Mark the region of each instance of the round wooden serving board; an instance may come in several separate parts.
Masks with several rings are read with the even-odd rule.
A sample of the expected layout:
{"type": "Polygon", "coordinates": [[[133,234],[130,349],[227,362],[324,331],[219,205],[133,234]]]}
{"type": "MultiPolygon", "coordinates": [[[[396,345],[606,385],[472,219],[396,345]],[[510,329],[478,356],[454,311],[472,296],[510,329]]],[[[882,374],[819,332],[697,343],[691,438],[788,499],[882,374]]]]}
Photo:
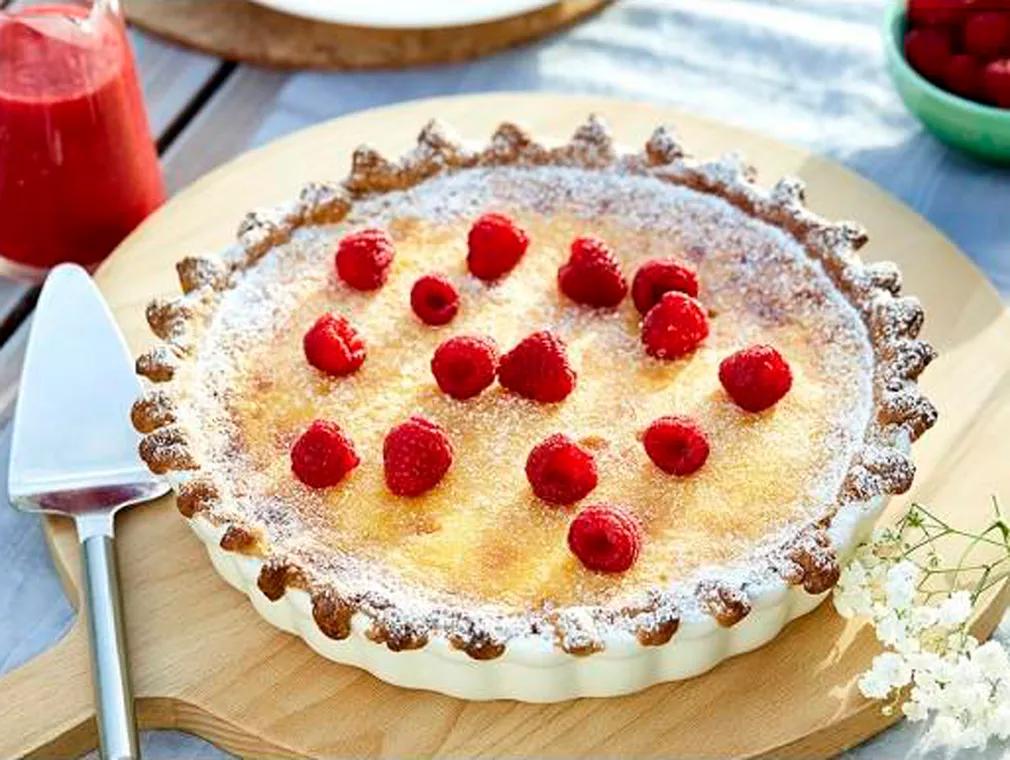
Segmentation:
{"type": "MultiPolygon", "coordinates": [[[[295,638],[271,628],[214,572],[200,545],[168,499],[123,513],[117,526],[132,669],[141,725],[189,730],[240,754],[363,757],[758,757],[817,757],[831,755],[876,733],[892,720],[859,696],[854,682],[879,650],[869,628],[837,617],[829,603],[794,623],[769,646],[729,661],[693,680],[664,684],[623,698],[587,699],[551,705],[467,701],[389,686],[360,670],[326,661],[295,638]]],[[[184,191],[134,233],[101,269],[97,277],[135,352],[151,342],[143,314],[149,298],[177,293],[173,263],[182,256],[215,250],[229,242],[245,210],[293,197],[305,180],[345,177],[352,149],[365,139],[391,156],[407,150],[426,119],[439,116],[469,138],[486,138],[500,120],[519,117],[536,135],[566,137],[591,111],[604,115],[624,144],[640,145],[659,122],[674,124],[697,156],[739,148],[755,162],[765,183],[791,173],[806,179],[811,207],[833,218],[858,218],[871,232],[867,257],[894,259],[904,270],[907,291],[921,297],[927,309],[926,333],[942,355],[924,375],[924,386],[941,411],[940,423],[914,448],[920,471],[913,492],[892,502],[894,511],[916,498],[962,525],[982,525],[993,493],[1010,494],[1007,433],[1010,426],[1010,319],[993,289],[967,259],[919,217],[869,183],[832,163],[751,133],[667,109],[614,100],[509,94],[422,101],[353,115],[297,133],[216,170],[184,191]]],[[[0,680],[0,758],[23,754],[76,755],[96,744],[84,627],[79,620],[55,648],[0,680]]],[[[55,561],[74,599],[80,584],[77,545],[71,524],[51,519],[47,524],[55,561]]],[[[1005,606],[1002,598],[989,601],[977,624],[981,636],[991,632],[1005,606]]]]}
{"type": "Polygon", "coordinates": [[[346,69],[391,68],[462,61],[490,54],[550,34],[576,22],[607,4],[611,0],[561,0],[547,7],[512,17],[467,26],[420,29],[370,28],[332,24],[282,13],[242,0],[126,0],[125,7],[129,21],[143,29],[184,45],[224,58],[286,68],[323,68],[346,69]]]}

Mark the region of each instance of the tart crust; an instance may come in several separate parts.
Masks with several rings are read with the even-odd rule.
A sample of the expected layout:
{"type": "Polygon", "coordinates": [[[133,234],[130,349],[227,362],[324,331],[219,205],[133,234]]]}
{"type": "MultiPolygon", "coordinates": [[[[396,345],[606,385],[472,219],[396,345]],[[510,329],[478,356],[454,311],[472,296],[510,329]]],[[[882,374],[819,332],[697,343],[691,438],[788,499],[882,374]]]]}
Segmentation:
{"type": "MultiPolygon", "coordinates": [[[[555,148],[541,144],[513,123],[502,123],[485,147],[470,150],[434,121],[421,131],[416,148],[395,162],[364,146],[354,152],[351,175],[341,184],[310,183],[293,204],[248,214],[238,229],[237,243],[215,258],[184,258],[176,265],[183,296],[150,303],[146,319],[161,343],[137,359],[137,371],[154,385],[133,407],[133,424],[143,436],[139,452],[153,473],[169,475],[176,490],[178,507],[205,541],[211,536],[222,551],[256,560],[258,589],[268,600],[278,600],[291,590],[306,592],[317,632],[336,642],[349,638],[357,624],[367,638],[395,652],[420,649],[435,637],[478,661],[501,658],[515,642],[532,637],[550,642],[568,655],[587,656],[606,650],[613,633],[631,634],[641,647],[658,647],[675,641],[682,625],[683,601],[657,590],[635,608],[591,607],[563,608],[512,617],[462,609],[418,609],[355,586],[353,576],[311,555],[272,546],[264,530],[235,509],[217,472],[198,459],[200,427],[185,420],[186,387],[179,368],[193,359],[199,337],[212,318],[222,293],[235,286],[268,250],[287,241],[299,227],[339,223],[359,200],[417,185],[432,177],[479,167],[558,166],[647,176],[721,198],[747,215],[786,232],[815,261],[864,322],[874,355],[873,410],[860,449],[851,461],[835,504],[762,555],[765,573],[778,579],[783,593],[790,587],[812,597],[778,623],[812,608],[839,579],[839,551],[852,544],[837,537],[851,528],[832,530],[838,515],[856,510],[875,518],[884,496],[908,490],[915,471],[906,447],[933,424],[938,413],[916,386],[916,378],[936,355],[930,344],[918,339],[924,313],[917,299],[901,295],[900,272],[890,263],[863,264],[856,253],[868,239],[857,223],[828,221],[805,209],[803,183],[786,177],[766,191],[755,185],[755,171],[734,154],[705,163],[689,158],[670,129],[659,127],[639,153],[619,154],[604,123],[591,116],[566,143],[555,148]]],[[[695,606],[721,628],[735,627],[762,604],[744,582],[715,579],[699,582],[693,593],[695,606]]]]}

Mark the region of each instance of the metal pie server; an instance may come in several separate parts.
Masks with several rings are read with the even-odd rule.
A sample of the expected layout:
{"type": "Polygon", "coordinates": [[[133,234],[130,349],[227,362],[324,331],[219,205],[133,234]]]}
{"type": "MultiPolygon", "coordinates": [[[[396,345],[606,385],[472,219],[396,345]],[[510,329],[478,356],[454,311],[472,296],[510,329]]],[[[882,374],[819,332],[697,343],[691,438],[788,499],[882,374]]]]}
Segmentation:
{"type": "Polygon", "coordinates": [[[73,517],[82,547],[84,587],[83,612],[88,616],[98,730],[102,757],[116,760],[139,757],[113,537],[114,515],[122,507],[156,498],[168,491],[168,485],[152,476],[137,455],[138,436],[130,424],[130,407],[141,391],[127,348],[109,310],[86,270],[72,264],[55,267],[43,286],[30,335],[14,421],[8,482],[10,498],[19,509],[73,517]]]}

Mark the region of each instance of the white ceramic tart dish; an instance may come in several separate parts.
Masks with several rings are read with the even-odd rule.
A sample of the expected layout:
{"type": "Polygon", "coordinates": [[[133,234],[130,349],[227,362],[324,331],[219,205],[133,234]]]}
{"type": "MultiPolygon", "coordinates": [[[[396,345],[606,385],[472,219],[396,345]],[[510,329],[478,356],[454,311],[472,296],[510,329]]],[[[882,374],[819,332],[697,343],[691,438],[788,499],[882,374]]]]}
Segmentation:
{"type": "Polygon", "coordinates": [[[151,303],[146,316],[160,344],[138,358],[137,371],[151,383],[132,411],[144,461],[174,484],[178,505],[224,579],[248,596],[262,616],[332,660],[358,666],[391,683],[468,698],[541,702],[633,692],[659,682],[690,677],[773,639],[789,621],[814,609],[837,581],[840,564],[877,519],[887,496],[909,489],[914,473],[908,446],[936,421],[936,413],[915,382],[935,354],[919,335],[924,310],[901,292],[900,274],[891,263],[864,264],[856,254],[867,238],[858,224],[830,222],[805,209],[802,182],[787,177],[765,191],[737,155],[707,162],[691,159],[667,128],[658,128],[640,152],[621,152],[600,120],[591,117],[568,142],[551,148],[506,122],[485,146],[469,147],[429,123],[411,153],[393,162],[364,147],[355,152],[350,175],[341,183],[312,183],[288,206],[248,214],[233,246],[213,256],[182,258],[177,267],[183,295],[151,303]],[[606,240],[628,278],[648,259],[673,259],[695,269],[711,330],[695,352],[675,361],[660,361],[642,351],[639,314],[629,298],[609,309],[581,307],[558,292],[557,273],[573,238],[586,234],[606,240]],[[434,349],[452,335],[489,334],[504,351],[535,330],[549,330],[564,341],[578,382],[562,403],[537,404],[495,385],[465,402],[441,394],[429,367],[434,349]],[[415,414],[435,421],[452,441],[453,465],[436,487],[419,497],[395,496],[383,481],[383,438],[391,428],[415,414]],[[574,517],[585,504],[618,504],[636,514],[642,549],[625,573],[594,572],[575,558],[565,539],[574,517]],[[592,451],[600,478],[594,492],[575,506],[553,507],[533,495],[523,467],[531,447],[560,431],[592,451]],[[773,408],[755,415],[737,407],[719,384],[720,360],[753,343],[775,345],[790,362],[793,387],[773,408]],[[292,475],[291,445],[315,418],[333,419],[352,440],[361,463],[331,488],[311,489],[292,475]],[[507,214],[529,234],[529,249],[510,274],[489,285],[467,272],[467,232],[475,219],[489,211],[507,214]],[[646,457],[641,436],[652,420],[673,413],[690,415],[706,429],[712,452],[702,468],[688,477],[668,476],[646,457]],[[349,319],[367,343],[367,358],[354,375],[330,378],[306,362],[301,338],[319,315],[328,311],[349,319]],[[334,272],[333,255],[342,237],[367,227],[386,230],[396,249],[385,285],[368,293],[350,289],[334,272]],[[410,310],[410,287],[429,272],[443,274],[459,290],[459,314],[444,327],[425,326],[410,310]]]}

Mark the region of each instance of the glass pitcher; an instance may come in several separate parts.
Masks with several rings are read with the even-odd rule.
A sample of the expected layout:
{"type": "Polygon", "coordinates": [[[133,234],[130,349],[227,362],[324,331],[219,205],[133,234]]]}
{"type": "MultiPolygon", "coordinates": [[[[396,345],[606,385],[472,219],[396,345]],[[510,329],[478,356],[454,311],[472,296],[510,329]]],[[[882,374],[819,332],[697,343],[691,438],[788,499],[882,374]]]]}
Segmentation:
{"type": "Polygon", "coordinates": [[[54,265],[68,261],[94,267],[142,220],[164,201],[164,187],[118,0],[63,0],[56,2],[19,4],[15,10],[0,11],[0,274],[36,282],[54,265]]]}

